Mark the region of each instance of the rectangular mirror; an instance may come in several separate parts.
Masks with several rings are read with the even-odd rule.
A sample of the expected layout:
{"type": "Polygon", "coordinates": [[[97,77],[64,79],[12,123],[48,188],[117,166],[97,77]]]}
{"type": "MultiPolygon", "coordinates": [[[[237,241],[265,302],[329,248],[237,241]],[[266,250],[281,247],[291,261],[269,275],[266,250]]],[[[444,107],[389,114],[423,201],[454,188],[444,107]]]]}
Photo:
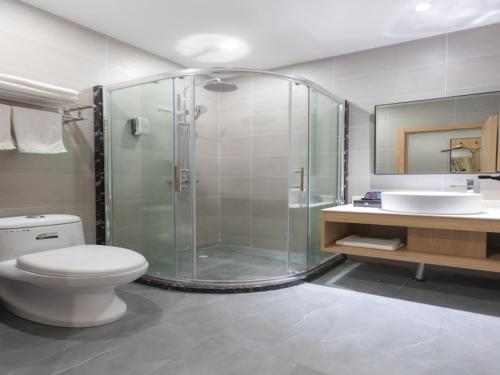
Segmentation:
{"type": "Polygon", "coordinates": [[[493,92],[410,102],[379,105],[375,106],[375,174],[476,173],[492,173],[500,169],[498,146],[499,137],[500,92],[493,92]]]}

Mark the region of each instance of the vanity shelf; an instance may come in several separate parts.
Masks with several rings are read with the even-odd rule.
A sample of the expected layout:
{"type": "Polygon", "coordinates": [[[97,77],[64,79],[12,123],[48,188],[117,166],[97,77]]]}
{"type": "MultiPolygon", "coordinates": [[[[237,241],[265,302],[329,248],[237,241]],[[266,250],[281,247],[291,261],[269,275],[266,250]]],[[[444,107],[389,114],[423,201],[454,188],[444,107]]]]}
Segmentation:
{"type": "Polygon", "coordinates": [[[421,263],[459,268],[470,269],[493,272],[500,272],[500,254],[494,254],[484,259],[468,258],[453,256],[433,254],[429,254],[413,251],[409,251],[404,247],[394,251],[378,250],[366,248],[352,247],[346,246],[332,245],[324,248],[323,251],[350,255],[369,257],[416,263],[421,263]]]}
{"type": "Polygon", "coordinates": [[[322,251],[342,254],[376,258],[415,263],[420,263],[493,272],[500,272],[500,250],[495,245],[496,241],[491,239],[492,233],[500,233],[500,209],[494,209],[475,215],[459,215],[431,216],[427,215],[386,212],[376,208],[361,208],[346,205],[327,209],[322,211],[322,251]],[[351,234],[356,234],[369,237],[392,238],[398,238],[407,245],[394,251],[336,245],[335,241],[351,234]]]}

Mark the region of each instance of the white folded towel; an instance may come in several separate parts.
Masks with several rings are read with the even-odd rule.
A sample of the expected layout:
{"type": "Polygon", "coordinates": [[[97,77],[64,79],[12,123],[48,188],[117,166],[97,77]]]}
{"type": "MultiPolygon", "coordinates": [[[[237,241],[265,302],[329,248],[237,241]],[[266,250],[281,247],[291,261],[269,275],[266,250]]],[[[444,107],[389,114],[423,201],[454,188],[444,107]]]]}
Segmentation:
{"type": "Polygon", "coordinates": [[[376,249],[383,250],[394,251],[398,249],[404,245],[399,239],[383,239],[377,238],[363,237],[356,235],[351,235],[336,241],[337,246],[338,245],[376,249]]]}
{"type": "Polygon", "coordinates": [[[0,104],[0,150],[12,150],[16,148],[13,141],[11,133],[11,106],[0,104]]]}
{"type": "Polygon", "coordinates": [[[62,139],[62,114],[19,107],[12,107],[12,122],[19,152],[24,153],[38,153],[45,154],[62,153],[67,152],[62,139]]]}

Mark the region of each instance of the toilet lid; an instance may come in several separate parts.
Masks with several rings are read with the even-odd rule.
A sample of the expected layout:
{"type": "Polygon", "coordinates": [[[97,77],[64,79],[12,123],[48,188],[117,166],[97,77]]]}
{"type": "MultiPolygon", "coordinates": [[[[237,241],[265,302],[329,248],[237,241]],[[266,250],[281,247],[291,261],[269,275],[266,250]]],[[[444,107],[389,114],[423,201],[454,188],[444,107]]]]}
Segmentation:
{"type": "Polygon", "coordinates": [[[146,259],[140,254],[134,251],[111,246],[91,245],[80,245],[71,247],[29,254],[17,258],[17,267],[23,270],[50,276],[74,276],[93,277],[114,275],[124,273],[135,270],[143,266],[148,265],[146,259]]]}

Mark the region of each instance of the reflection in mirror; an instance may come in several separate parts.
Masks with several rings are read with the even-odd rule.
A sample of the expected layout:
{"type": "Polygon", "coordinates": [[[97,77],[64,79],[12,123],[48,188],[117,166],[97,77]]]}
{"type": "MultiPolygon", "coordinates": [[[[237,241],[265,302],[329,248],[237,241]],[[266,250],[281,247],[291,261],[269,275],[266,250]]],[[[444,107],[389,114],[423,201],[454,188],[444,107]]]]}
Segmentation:
{"type": "Polygon", "coordinates": [[[500,101],[500,92],[487,93],[394,104],[379,105],[375,107],[375,170],[375,174],[436,173],[463,173],[496,172],[500,167],[498,150],[500,101]]]}

